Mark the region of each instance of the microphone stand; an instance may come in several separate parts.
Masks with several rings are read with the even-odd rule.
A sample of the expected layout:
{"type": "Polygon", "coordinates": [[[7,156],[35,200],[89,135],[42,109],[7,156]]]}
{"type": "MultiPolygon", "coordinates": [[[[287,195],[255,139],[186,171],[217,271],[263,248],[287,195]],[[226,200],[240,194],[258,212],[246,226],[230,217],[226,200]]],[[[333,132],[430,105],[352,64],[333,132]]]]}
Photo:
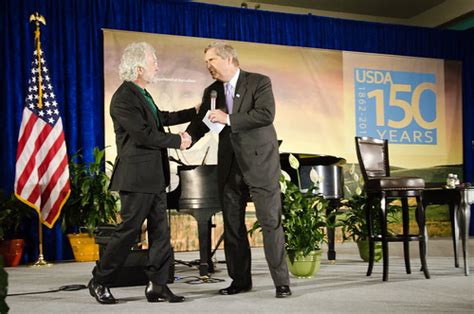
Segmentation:
{"type": "Polygon", "coordinates": [[[210,146],[208,146],[205,152],[201,165],[205,165],[205,161],[206,161],[208,153],[210,149],[210,146]]]}

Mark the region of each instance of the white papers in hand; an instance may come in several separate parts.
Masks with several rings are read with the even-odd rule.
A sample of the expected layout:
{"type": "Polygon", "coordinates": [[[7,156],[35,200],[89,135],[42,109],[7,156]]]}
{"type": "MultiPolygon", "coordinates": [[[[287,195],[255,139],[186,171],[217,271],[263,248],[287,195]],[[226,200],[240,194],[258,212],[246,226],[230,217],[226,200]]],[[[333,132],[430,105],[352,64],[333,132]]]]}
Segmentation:
{"type": "Polygon", "coordinates": [[[202,121],[207,125],[210,130],[210,131],[214,133],[219,134],[225,126],[226,125],[221,123],[215,122],[215,123],[210,121],[209,119],[209,115],[211,112],[212,111],[208,110],[202,121]]]}

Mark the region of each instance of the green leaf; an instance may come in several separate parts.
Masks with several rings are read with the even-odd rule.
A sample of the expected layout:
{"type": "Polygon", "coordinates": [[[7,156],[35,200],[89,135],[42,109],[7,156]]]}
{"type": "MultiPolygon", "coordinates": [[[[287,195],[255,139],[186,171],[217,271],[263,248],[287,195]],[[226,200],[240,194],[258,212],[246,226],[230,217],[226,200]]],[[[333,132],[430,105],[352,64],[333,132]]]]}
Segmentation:
{"type": "MultiPolygon", "coordinates": [[[[68,226],[74,226],[83,227],[91,234],[98,224],[116,222],[118,211],[118,198],[116,194],[108,189],[110,180],[105,172],[105,167],[106,163],[104,160],[105,150],[101,150],[95,147],[93,153],[94,158],[92,162],[85,162],[81,155],[77,153],[72,157],[69,163],[70,176],[71,194],[62,211],[64,218],[64,228],[68,226]]],[[[108,165],[113,166],[113,163],[107,162],[108,165]]]]}

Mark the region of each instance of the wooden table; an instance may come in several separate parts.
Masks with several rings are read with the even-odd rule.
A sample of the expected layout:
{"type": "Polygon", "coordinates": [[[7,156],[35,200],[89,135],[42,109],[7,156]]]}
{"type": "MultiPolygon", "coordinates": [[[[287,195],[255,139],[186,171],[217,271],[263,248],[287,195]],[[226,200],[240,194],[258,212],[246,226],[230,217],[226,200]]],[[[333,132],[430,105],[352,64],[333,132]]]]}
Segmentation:
{"type": "Polygon", "coordinates": [[[423,193],[423,206],[425,207],[432,204],[446,204],[449,206],[452,231],[452,235],[454,251],[455,267],[459,267],[458,259],[459,239],[461,237],[464,266],[464,272],[466,276],[469,275],[468,256],[468,247],[467,242],[469,238],[469,227],[471,211],[469,206],[474,203],[474,186],[467,185],[461,185],[455,188],[447,188],[441,184],[430,184],[428,183],[423,193]]]}

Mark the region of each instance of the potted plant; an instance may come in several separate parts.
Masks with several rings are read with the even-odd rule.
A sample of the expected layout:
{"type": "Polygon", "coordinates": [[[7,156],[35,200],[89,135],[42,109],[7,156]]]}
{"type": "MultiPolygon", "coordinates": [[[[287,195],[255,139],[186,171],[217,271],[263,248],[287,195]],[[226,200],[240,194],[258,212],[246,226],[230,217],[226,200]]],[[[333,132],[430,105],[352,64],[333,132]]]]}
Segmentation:
{"type": "MultiPolygon", "coordinates": [[[[319,182],[319,176],[313,168],[310,173],[310,177],[313,184],[306,190],[301,190],[301,182],[299,174],[299,162],[291,153],[289,157],[290,166],[296,170],[298,184],[293,183],[289,175],[283,171],[280,181],[282,196],[282,223],[286,241],[285,245],[288,261],[289,271],[298,278],[309,278],[319,271],[322,250],[321,249],[322,245],[326,240],[325,228],[327,227],[327,218],[325,214],[328,203],[321,194],[317,193],[317,185],[319,182]]],[[[257,221],[250,230],[251,233],[260,228],[257,221]]]]}
{"type": "MultiPolygon", "coordinates": [[[[351,239],[357,243],[359,254],[362,260],[367,262],[369,258],[368,247],[368,232],[366,218],[366,208],[368,200],[367,196],[360,187],[364,185],[363,178],[356,173],[355,168],[355,164],[353,164],[349,171],[350,180],[346,183],[345,188],[350,197],[341,201],[340,214],[337,220],[337,226],[342,227],[342,232],[343,242],[351,239]]],[[[396,223],[398,220],[395,214],[399,207],[389,203],[387,217],[389,223],[396,223]]],[[[373,229],[374,234],[380,234],[381,231],[378,216],[381,211],[373,209],[373,214],[372,216],[374,220],[373,229]]],[[[374,259],[377,262],[381,260],[382,254],[381,242],[375,242],[374,259]]]]}
{"type": "Polygon", "coordinates": [[[0,254],[3,258],[4,262],[4,266],[17,266],[19,263],[23,252],[24,242],[20,235],[20,230],[21,222],[26,218],[31,218],[35,215],[33,209],[16,198],[14,194],[7,196],[0,190],[0,254]]]}
{"type": "Polygon", "coordinates": [[[80,233],[68,234],[76,261],[92,261],[98,259],[98,247],[92,235],[96,227],[101,224],[116,223],[118,214],[118,196],[109,190],[109,184],[110,180],[106,173],[105,165],[114,166],[111,162],[104,162],[105,150],[100,150],[95,146],[93,153],[94,159],[90,162],[85,162],[83,158],[80,154],[75,154],[69,162],[70,176],[71,194],[62,211],[64,228],[72,228],[76,231],[83,231],[80,233]],[[87,247],[80,247],[83,243],[87,247]]]}
{"type": "MultiPolygon", "coordinates": [[[[343,241],[346,241],[350,239],[357,243],[359,254],[362,260],[367,262],[369,258],[368,249],[368,235],[365,210],[367,202],[367,196],[362,194],[361,195],[353,194],[349,199],[345,199],[341,201],[340,211],[342,211],[342,216],[338,220],[339,226],[342,226],[342,233],[343,241]]],[[[375,242],[374,259],[377,263],[382,257],[381,242],[375,242]]],[[[376,229],[377,224],[374,224],[374,229],[376,229]]]]}

